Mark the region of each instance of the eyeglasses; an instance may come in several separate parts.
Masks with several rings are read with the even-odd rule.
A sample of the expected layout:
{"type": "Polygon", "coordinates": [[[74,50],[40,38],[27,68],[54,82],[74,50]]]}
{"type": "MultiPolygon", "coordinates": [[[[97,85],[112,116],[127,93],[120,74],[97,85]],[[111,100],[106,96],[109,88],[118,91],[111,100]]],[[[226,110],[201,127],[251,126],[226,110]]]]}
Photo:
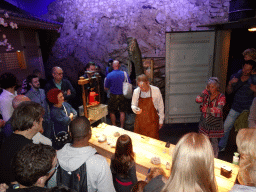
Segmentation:
{"type": "Polygon", "coordinates": [[[51,169],[51,170],[46,173],[48,173],[52,172],[54,169],[54,171],[57,170],[57,169],[59,166],[58,160],[56,166],[51,169]]]}

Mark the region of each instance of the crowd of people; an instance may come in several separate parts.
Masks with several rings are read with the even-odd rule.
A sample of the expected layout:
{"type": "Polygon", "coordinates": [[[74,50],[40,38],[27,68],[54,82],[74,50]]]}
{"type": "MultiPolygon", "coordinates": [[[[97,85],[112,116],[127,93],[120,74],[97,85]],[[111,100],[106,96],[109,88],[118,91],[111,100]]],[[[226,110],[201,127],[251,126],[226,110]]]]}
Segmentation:
{"type": "MultiPolygon", "coordinates": [[[[218,188],[215,177],[214,168],[214,157],[218,157],[219,150],[225,150],[230,131],[239,115],[245,110],[250,110],[248,121],[250,128],[239,130],[237,137],[237,144],[241,159],[238,177],[238,183],[233,187],[232,191],[242,191],[247,190],[256,191],[256,180],[254,172],[256,168],[256,155],[255,151],[256,141],[256,101],[254,97],[256,90],[256,68],[256,49],[248,49],[243,52],[245,61],[241,70],[232,75],[227,87],[227,93],[235,96],[229,113],[223,123],[223,108],[226,103],[226,97],[220,90],[221,83],[217,77],[212,77],[207,81],[206,88],[196,98],[196,103],[201,103],[200,108],[202,113],[199,124],[199,133],[188,133],[181,138],[174,149],[169,177],[163,169],[154,166],[150,169],[145,181],[138,181],[136,170],[136,155],[133,150],[132,138],[125,134],[117,139],[115,152],[112,157],[109,165],[105,157],[101,156],[89,143],[92,135],[90,121],[84,116],[78,116],[77,112],[69,102],[77,97],[77,92],[68,79],[63,78],[63,70],[57,66],[52,69],[52,79],[46,83],[40,75],[40,71],[36,70],[26,78],[20,91],[17,95],[17,78],[12,73],[5,73],[0,76],[0,86],[2,90],[0,97],[0,109],[2,117],[0,124],[1,129],[0,158],[0,191],[18,191],[23,192],[34,191],[103,191],[132,192],[139,191],[151,192],[184,191],[198,192],[202,191],[217,192],[218,188]]],[[[102,78],[102,87],[109,92],[108,109],[112,124],[116,126],[116,114],[120,112],[120,127],[124,128],[126,112],[130,109],[136,114],[134,126],[134,132],[154,138],[159,140],[159,129],[163,127],[164,117],[164,105],[160,89],[150,84],[147,76],[143,74],[137,77],[137,86],[130,101],[123,95],[123,83],[127,74],[129,83],[131,81],[128,74],[120,70],[120,63],[116,60],[111,60],[105,75],[101,74],[102,78]]],[[[85,68],[84,78],[93,78],[98,67],[91,61],[85,68]]],[[[88,84],[87,90],[92,92],[94,84],[88,84]]]]}

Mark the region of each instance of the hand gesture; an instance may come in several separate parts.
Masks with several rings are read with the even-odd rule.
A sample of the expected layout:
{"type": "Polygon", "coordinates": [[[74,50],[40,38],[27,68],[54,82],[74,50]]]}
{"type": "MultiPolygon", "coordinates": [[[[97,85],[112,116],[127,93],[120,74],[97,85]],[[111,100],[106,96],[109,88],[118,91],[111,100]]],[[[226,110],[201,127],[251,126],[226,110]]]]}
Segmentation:
{"type": "Polygon", "coordinates": [[[10,187],[4,183],[1,183],[0,186],[0,192],[4,192],[10,187]]]}
{"type": "Polygon", "coordinates": [[[72,122],[73,118],[73,113],[70,113],[70,116],[69,116],[72,122]]]}
{"type": "Polygon", "coordinates": [[[5,125],[5,121],[1,119],[0,120],[0,128],[4,126],[5,125]]]}
{"type": "Polygon", "coordinates": [[[234,77],[228,82],[231,84],[237,83],[239,79],[234,77]]]}
{"type": "Polygon", "coordinates": [[[69,95],[71,95],[71,91],[72,90],[68,89],[66,94],[69,95]]]}
{"type": "Polygon", "coordinates": [[[250,87],[250,89],[254,92],[256,92],[256,85],[251,84],[250,87]]]}
{"type": "Polygon", "coordinates": [[[141,114],[142,113],[142,109],[141,109],[138,107],[136,107],[135,112],[136,110],[136,114],[141,114]]]}

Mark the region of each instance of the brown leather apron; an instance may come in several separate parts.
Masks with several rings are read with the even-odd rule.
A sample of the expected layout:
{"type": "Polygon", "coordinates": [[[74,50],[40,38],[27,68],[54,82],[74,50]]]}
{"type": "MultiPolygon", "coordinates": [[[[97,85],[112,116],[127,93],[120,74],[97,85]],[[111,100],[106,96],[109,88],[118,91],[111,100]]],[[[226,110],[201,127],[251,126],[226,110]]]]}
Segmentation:
{"type": "Polygon", "coordinates": [[[146,98],[141,98],[141,91],[140,94],[138,103],[138,107],[143,110],[141,114],[137,114],[135,119],[134,130],[135,133],[138,133],[152,138],[159,139],[159,117],[153,103],[152,95],[151,88],[150,91],[150,97],[146,98]]]}

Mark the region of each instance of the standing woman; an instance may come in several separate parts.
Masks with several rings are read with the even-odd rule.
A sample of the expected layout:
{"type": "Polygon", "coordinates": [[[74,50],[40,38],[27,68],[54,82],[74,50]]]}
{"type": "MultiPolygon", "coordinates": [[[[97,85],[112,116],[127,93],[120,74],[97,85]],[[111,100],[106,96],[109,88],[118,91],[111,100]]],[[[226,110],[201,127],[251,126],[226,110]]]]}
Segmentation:
{"type": "Polygon", "coordinates": [[[188,133],[181,138],[178,142],[174,149],[172,156],[172,162],[171,173],[169,178],[165,186],[163,187],[162,192],[218,192],[214,171],[214,156],[210,141],[204,134],[200,133],[188,133]]]}
{"type": "Polygon", "coordinates": [[[202,105],[200,106],[202,114],[199,124],[199,132],[203,133],[209,137],[214,151],[214,155],[217,159],[219,150],[218,145],[218,138],[219,138],[223,137],[224,133],[223,120],[223,108],[226,102],[225,95],[219,92],[220,85],[219,81],[217,77],[212,77],[208,80],[206,89],[199,95],[197,96],[196,101],[198,103],[202,103],[202,105]]]}
{"type": "Polygon", "coordinates": [[[150,137],[157,139],[159,139],[159,129],[161,129],[163,125],[164,117],[164,106],[162,96],[160,91],[158,87],[153,86],[149,84],[149,80],[145,74],[144,74],[137,76],[137,81],[138,87],[134,91],[132,99],[132,103],[131,107],[133,111],[136,115],[134,127],[134,132],[150,137]]]}
{"type": "Polygon", "coordinates": [[[116,144],[116,150],[114,155],[111,160],[111,164],[110,166],[112,173],[114,186],[117,192],[130,192],[133,187],[137,182],[136,169],[134,159],[134,155],[132,143],[131,139],[128,135],[124,134],[119,137],[116,144]]]}
{"type": "Polygon", "coordinates": [[[68,128],[71,121],[77,116],[77,112],[76,111],[69,103],[65,102],[64,103],[64,98],[62,90],[57,89],[59,88],[56,88],[49,90],[47,94],[47,98],[53,105],[50,110],[51,120],[51,121],[53,124],[54,134],[57,135],[61,132],[63,131],[68,132],[68,128]]]}

